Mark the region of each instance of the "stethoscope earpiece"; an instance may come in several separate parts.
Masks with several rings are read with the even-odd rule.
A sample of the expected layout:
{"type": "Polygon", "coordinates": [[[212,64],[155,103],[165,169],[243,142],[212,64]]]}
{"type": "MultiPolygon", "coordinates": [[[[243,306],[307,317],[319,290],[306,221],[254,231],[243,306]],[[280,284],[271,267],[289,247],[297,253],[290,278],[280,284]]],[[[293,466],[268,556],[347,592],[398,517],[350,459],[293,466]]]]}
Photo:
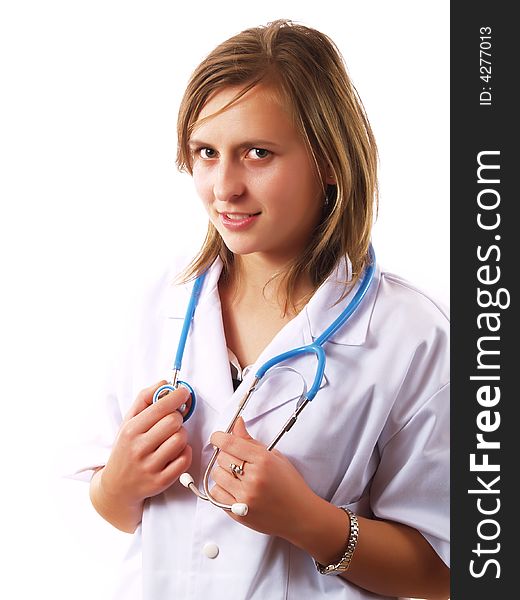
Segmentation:
{"type": "Polygon", "coordinates": [[[231,505],[231,509],[230,509],[232,513],[238,516],[246,516],[248,512],[248,508],[247,504],[243,503],[233,503],[235,504],[231,505]]]}

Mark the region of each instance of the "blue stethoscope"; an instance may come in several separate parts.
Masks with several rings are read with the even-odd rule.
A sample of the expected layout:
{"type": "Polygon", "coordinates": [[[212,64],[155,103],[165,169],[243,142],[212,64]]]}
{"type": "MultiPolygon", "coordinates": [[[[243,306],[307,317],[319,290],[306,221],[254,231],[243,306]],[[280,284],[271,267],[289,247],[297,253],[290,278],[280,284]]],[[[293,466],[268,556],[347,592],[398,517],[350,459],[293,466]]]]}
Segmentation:
{"type": "MultiPolygon", "coordinates": [[[[258,369],[250,386],[240,403],[235,414],[225,433],[232,431],[237,420],[244,410],[253,393],[258,390],[267,372],[281,369],[297,372],[289,366],[280,366],[283,362],[295,357],[307,354],[315,354],[317,361],[316,373],[311,388],[307,390],[305,380],[302,392],[296,404],[296,409],[267,449],[272,450],[280,440],[293,426],[306,405],[312,401],[319,389],[324,375],[326,358],[323,346],[348,320],[361,303],[371,284],[375,270],[375,252],[370,244],[369,251],[370,263],[366,268],[361,282],[353,298],[342,312],[331,324],[313,343],[287,351],[272,358],[266,362],[258,369]]],[[[187,338],[206,274],[206,271],[195,280],[184,321],[172,371],[173,373],[171,381],[155,390],[153,402],[157,402],[162,396],[178,388],[179,385],[185,386],[190,392],[190,400],[179,408],[184,420],[188,420],[193,413],[196,402],[195,392],[189,384],[178,379],[187,338]]],[[[183,473],[180,478],[180,482],[200,498],[209,501],[217,507],[230,511],[239,516],[245,516],[249,508],[243,503],[225,504],[218,501],[212,496],[208,486],[211,472],[220,452],[216,447],[205,471],[203,479],[203,492],[197,488],[190,473],[183,473]]]]}

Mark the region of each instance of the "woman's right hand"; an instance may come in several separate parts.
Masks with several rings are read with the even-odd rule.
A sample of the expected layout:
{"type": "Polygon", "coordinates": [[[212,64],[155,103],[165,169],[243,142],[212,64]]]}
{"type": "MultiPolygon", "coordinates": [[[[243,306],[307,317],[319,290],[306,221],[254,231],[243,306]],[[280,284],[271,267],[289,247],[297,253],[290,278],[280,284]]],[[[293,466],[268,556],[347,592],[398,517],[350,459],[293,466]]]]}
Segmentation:
{"type": "Polygon", "coordinates": [[[187,433],[183,426],[183,418],[177,409],[189,399],[189,391],[182,386],[164,396],[156,403],[152,401],[155,390],[166,382],[162,381],[140,392],[122,423],[106,466],[94,475],[91,486],[91,498],[95,508],[101,515],[115,526],[125,531],[133,531],[141,520],[143,503],[146,498],[157,495],[175,482],[191,465],[192,451],[187,442],[187,433]]]}

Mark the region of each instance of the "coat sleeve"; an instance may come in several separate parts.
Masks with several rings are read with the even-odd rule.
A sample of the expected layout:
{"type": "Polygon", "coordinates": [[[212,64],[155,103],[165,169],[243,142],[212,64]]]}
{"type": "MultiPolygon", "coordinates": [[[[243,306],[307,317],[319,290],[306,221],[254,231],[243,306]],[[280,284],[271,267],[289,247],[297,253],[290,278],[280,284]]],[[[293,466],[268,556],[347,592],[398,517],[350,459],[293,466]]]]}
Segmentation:
{"type": "Polygon", "coordinates": [[[367,400],[363,444],[356,451],[357,465],[364,457],[371,456],[365,471],[370,474],[370,481],[360,496],[353,497],[348,485],[356,482],[358,474],[349,463],[334,501],[351,502],[350,509],[362,515],[404,524],[420,532],[448,567],[450,560],[450,329],[448,314],[427,296],[401,279],[386,275],[382,281],[358,368],[372,370],[363,380],[372,381],[367,400]]]}
{"type": "Polygon", "coordinates": [[[449,384],[446,384],[425,402],[420,408],[385,444],[381,449],[380,462],[372,483],[370,496],[372,512],[378,517],[406,524],[421,532],[445,563],[449,566],[450,562],[449,527],[449,496],[450,492],[449,453],[449,384]]]}
{"type": "Polygon", "coordinates": [[[393,325],[388,340],[389,346],[401,355],[402,361],[390,356],[386,357],[389,365],[397,365],[396,382],[400,382],[387,397],[389,411],[377,443],[379,462],[370,487],[370,509],[376,517],[405,524],[419,531],[448,566],[450,562],[450,338],[449,317],[445,309],[403,280],[391,275],[386,283],[392,302],[388,304],[388,311],[381,316],[393,325]]]}
{"type": "Polygon", "coordinates": [[[105,465],[110,455],[116,437],[123,418],[121,412],[116,393],[113,388],[104,395],[101,402],[97,402],[95,406],[89,407],[86,416],[78,426],[78,436],[75,443],[66,448],[59,469],[63,477],[82,481],[89,482],[96,469],[105,465]]]}
{"type": "Polygon", "coordinates": [[[179,267],[175,265],[161,270],[150,278],[148,284],[144,284],[136,300],[129,299],[132,308],[128,310],[129,324],[122,336],[115,344],[113,364],[108,368],[103,389],[98,398],[93,399],[83,413],[81,422],[77,425],[78,435],[74,443],[65,449],[58,470],[63,477],[89,482],[95,470],[105,465],[109,457],[122,422],[138,391],[168,375],[167,371],[161,371],[149,366],[151,349],[159,343],[160,333],[164,325],[164,304],[169,297],[167,293],[171,286],[179,267]]]}

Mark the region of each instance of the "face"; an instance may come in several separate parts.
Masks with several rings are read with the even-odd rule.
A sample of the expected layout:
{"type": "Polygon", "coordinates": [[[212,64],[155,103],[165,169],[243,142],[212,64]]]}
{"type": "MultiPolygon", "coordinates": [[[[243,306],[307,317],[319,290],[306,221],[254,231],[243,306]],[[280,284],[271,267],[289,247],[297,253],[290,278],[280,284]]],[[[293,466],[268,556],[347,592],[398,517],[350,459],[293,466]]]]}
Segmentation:
{"type": "Polygon", "coordinates": [[[203,108],[190,139],[194,184],[212,222],[222,237],[227,247],[234,253],[243,256],[254,254],[277,264],[285,264],[304,249],[321,217],[324,197],[323,188],[315,165],[287,110],[283,107],[273,89],[259,84],[219,115],[214,114],[236,95],[240,88],[234,87],[225,88],[212,96],[203,108]],[[199,123],[204,117],[209,117],[206,121],[199,123]]]}

